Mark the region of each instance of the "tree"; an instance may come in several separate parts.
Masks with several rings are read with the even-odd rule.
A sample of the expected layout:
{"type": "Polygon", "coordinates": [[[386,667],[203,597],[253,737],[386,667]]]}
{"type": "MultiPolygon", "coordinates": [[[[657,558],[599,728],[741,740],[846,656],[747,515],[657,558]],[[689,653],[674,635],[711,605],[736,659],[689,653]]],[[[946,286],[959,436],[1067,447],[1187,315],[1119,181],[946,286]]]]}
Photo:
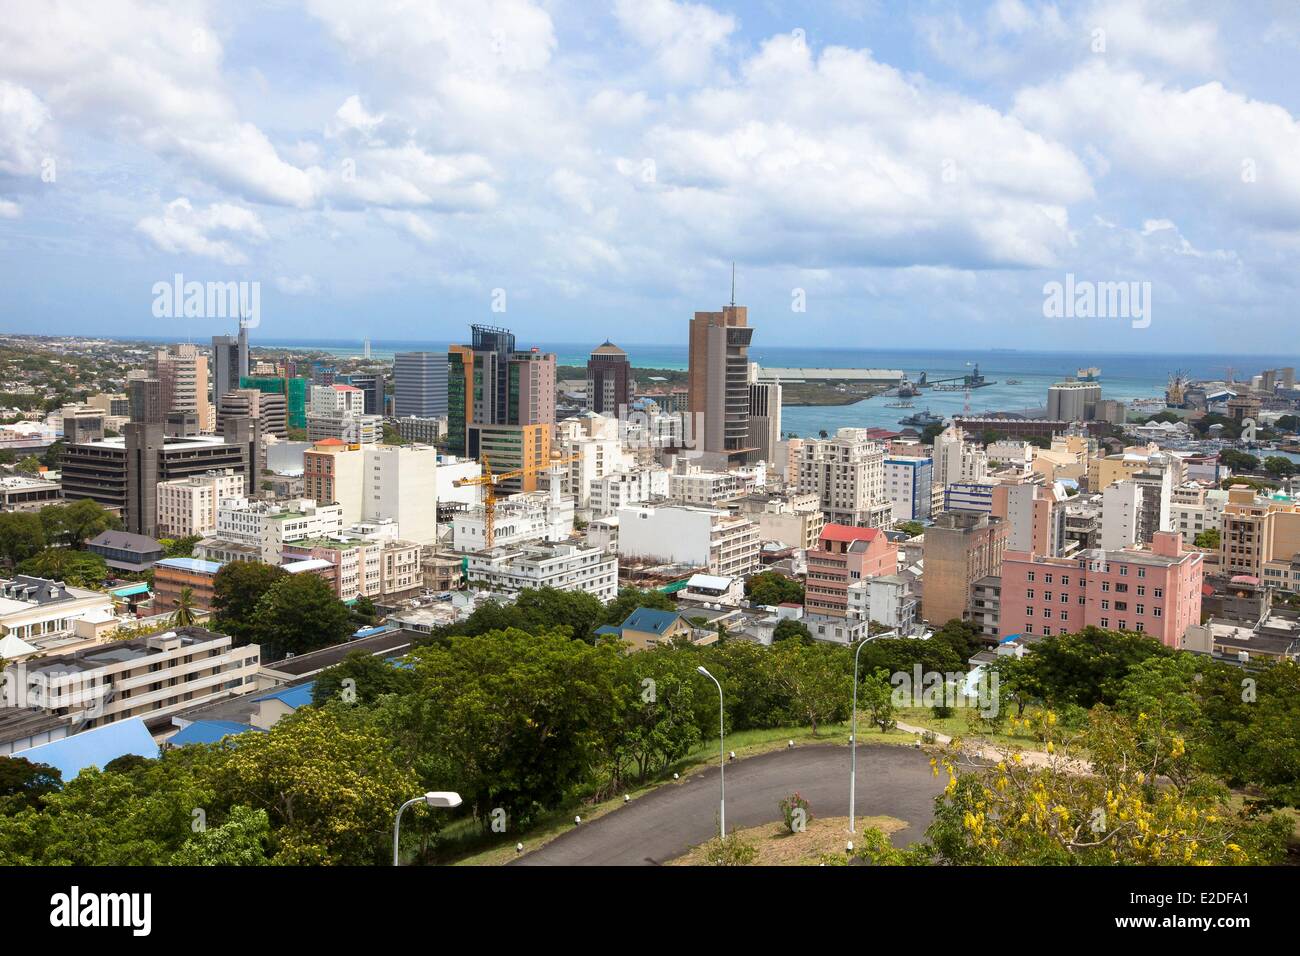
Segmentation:
{"type": "Polygon", "coordinates": [[[231,812],[225,821],[218,826],[205,828],[185,842],[167,861],[174,866],[258,866],[267,864],[266,850],[271,838],[269,818],[265,810],[254,810],[238,805],[231,812]]]}
{"type": "Polygon", "coordinates": [[[1297,470],[1296,464],[1289,459],[1282,456],[1269,456],[1264,459],[1263,466],[1264,470],[1274,477],[1284,478],[1295,474],[1297,470]]]}
{"type": "Polygon", "coordinates": [[[799,642],[808,644],[815,642],[810,630],[802,621],[791,618],[783,618],[776,623],[773,632],[773,644],[793,638],[799,642]]]}
{"type": "Polygon", "coordinates": [[[928,832],[942,863],[1009,865],[1173,865],[1277,863],[1284,857],[1291,824],[1280,816],[1260,816],[1233,810],[1226,789],[1194,771],[1178,734],[1141,726],[1137,720],[1101,706],[1092,710],[1086,730],[1075,739],[1048,737],[1046,763],[1030,765],[1017,750],[999,749],[990,768],[986,760],[968,761],[957,742],[931,765],[948,772],[949,783],[937,801],[935,818],[928,832]]]}
{"type": "Polygon", "coordinates": [[[676,605],[672,598],[657,590],[644,590],[631,587],[621,587],[614,599],[605,606],[602,624],[619,625],[635,610],[642,607],[672,611],[676,610],[676,605]]]}
{"type": "Polygon", "coordinates": [[[313,688],[313,703],[319,706],[334,700],[369,705],[385,694],[402,694],[414,692],[416,684],[414,672],[408,667],[396,665],[380,657],[361,651],[353,651],[335,666],[327,669],[317,676],[313,688]]]}
{"type": "Polygon", "coordinates": [[[192,587],[183,587],[178,595],[176,607],[172,617],[172,624],[177,627],[184,627],[194,625],[196,618],[196,612],[192,587]]]}
{"type": "Polygon", "coordinates": [[[176,539],[159,539],[166,557],[191,557],[195,546],[202,540],[202,535],[191,535],[176,539]]]}
{"type": "Polygon", "coordinates": [[[1219,462],[1235,472],[1250,472],[1257,471],[1260,466],[1260,460],[1255,456],[1232,449],[1224,449],[1219,452],[1219,462]]]}
{"type": "Polygon", "coordinates": [[[41,796],[57,791],[62,784],[60,771],[55,767],[30,761],[24,757],[0,756],[0,809],[9,814],[28,807],[39,807],[41,796]]]}
{"type": "Polygon", "coordinates": [[[802,604],[804,600],[804,588],[796,581],[772,571],[765,571],[747,578],[745,585],[745,594],[753,603],[772,606],[784,603],[793,603],[802,604]]]}
{"type": "Polygon", "coordinates": [[[312,573],[280,576],[257,602],[252,621],[252,636],[262,649],[264,659],[279,660],[291,653],[295,655],[337,644],[347,639],[352,632],[349,610],[335,595],[329,584],[312,573]]]}
{"type": "Polygon", "coordinates": [[[408,444],[407,439],[403,438],[395,427],[390,422],[384,422],[382,426],[382,436],[381,440],[382,444],[391,445],[403,445],[408,444]]]}
{"type": "MultiPolygon", "coordinates": [[[[423,789],[414,771],[398,761],[390,738],[379,730],[366,713],[337,703],[322,707],[303,707],[281,720],[267,733],[246,733],[226,740],[225,753],[213,773],[213,785],[223,803],[249,808],[266,813],[271,828],[269,857],[277,864],[358,865],[382,863],[390,854],[393,817],[399,805],[423,789]]],[[[246,830],[253,822],[246,819],[241,824],[246,830]]]]}
{"type": "Polygon", "coordinates": [[[14,468],[19,472],[30,475],[35,475],[39,474],[41,467],[41,463],[39,459],[34,456],[29,455],[21,459],[14,468]]]}
{"type": "Polygon", "coordinates": [[[274,584],[288,574],[281,568],[256,562],[229,562],[216,573],[213,584],[213,628],[231,636],[236,647],[253,642],[254,636],[253,619],[258,603],[274,584]]]}
{"type": "Polygon", "coordinates": [[[16,568],[20,573],[59,581],[74,587],[99,588],[107,577],[107,567],[103,558],[96,554],[63,548],[48,548],[20,563],[16,568]]]}
{"type": "Polygon", "coordinates": [[[1216,550],[1220,547],[1221,535],[1218,529],[1210,528],[1197,533],[1194,539],[1194,545],[1198,548],[1203,548],[1212,550],[1216,550]]]}
{"type": "Polygon", "coordinates": [[[666,648],[633,655],[628,658],[628,688],[636,692],[636,698],[627,708],[617,750],[635,765],[639,781],[644,781],[648,774],[685,757],[701,740],[702,733],[696,719],[697,696],[702,696],[711,703],[715,695],[699,694],[706,679],[697,675],[681,657],[666,648]]]}
{"type": "Polygon", "coordinates": [[[884,734],[891,730],[898,724],[894,715],[893,696],[893,689],[890,683],[889,672],[883,668],[876,668],[865,676],[861,684],[859,700],[869,714],[871,723],[884,734]]]}
{"type": "Polygon", "coordinates": [[[925,528],[921,522],[913,520],[898,523],[894,529],[903,532],[910,538],[924,534],[925,528]]]}
{"type": "Polygon", "coordinates": [[[80,549],[86,541],[108,530],[115,530],[121,527],[121,520],[92,499],[81,499],[66,505],[51,505],[41,510],[40,517],[45,529],[47,540],[64,544],[70,547],[80,549]]]}
{"type": "Polygon", "coordinates": [[[785,640],[772,646],[767,661],[769,679],[789,692],[791,712],[809,725],[814,735],[818,734],[818,724],[842,718],[846,716],[851,693],[850,669],[844,648],[826,644],[806,645],[799,641],[785,640]]]}
{"type": "Polygon", "coordinates": [[[1123,687],[1123,681],[1133,666],[1148,658],[1172,655],[1173,651],[1156,640],[1140,634],[1111,631],[1089,626],[1076,634],[1052,636],[1030,645],[1025,656],[1019,660],[998,661],[1000,679],[1022,704],[1037,699],[1056,709],[1071,704],[1088,709],[1098,703],[1114,704],[1123,687]]]}
{"type": "Polygon", "coordinates": [[[0,512],[0,556],[13,566],[37,554],[45,547],[46,541],[41,522],[37,515],[29,512],[0,512]]]}

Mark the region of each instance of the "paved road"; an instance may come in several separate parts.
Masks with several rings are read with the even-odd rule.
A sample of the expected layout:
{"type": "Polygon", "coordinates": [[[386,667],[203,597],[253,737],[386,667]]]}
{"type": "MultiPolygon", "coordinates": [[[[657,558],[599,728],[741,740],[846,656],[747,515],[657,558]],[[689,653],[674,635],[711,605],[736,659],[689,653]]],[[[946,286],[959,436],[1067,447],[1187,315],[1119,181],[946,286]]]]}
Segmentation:
{"type": "MultiPolygon", "coordinates": [[[[666,785],[588,824],[584,824],[513,862],[520,865],[642,865],[662,863],[715,835],[719,795],[719,769],[715,766],[672,785],[666,785]]],[[[726,767],[727,830],[755,826],[780,819],[779,801],[796,790],[808,799],[816,816],[847,816],[850,755],[848,747],[828,744],[802,746],[742,760],[726,767]]],[[[933,776],[927,753],[894,745],[859,745],[856,810],[859,816],[885,815],[908,821],[909,826],[892,835],[896,846],[920,840],[932,817],[933,799],[946,781],[933,776]]]]}

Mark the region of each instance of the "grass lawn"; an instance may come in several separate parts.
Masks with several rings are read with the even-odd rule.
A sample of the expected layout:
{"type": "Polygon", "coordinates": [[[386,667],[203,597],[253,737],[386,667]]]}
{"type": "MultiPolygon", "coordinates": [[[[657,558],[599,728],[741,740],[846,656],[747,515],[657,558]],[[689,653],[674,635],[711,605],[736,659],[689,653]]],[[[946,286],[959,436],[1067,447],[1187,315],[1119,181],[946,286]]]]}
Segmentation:
{"type": "MultiPolygon", "coordinates": [[[[764,866],[819,865],[824,855],[836,854],[842,856],[845,852],[846,844],[853,836],[847,832],[848,817],[819,818],[814,817],[803,832],[791,833],[782,821],[778,821],[735,831],[728,838],[735,837],[755,847],[757,854],[753,865],[764,866]]],[[[906,821],[887,816],[858,817],[858,832],[873,826],[889,835],[907,826],[906,821]]],[[[668,862],[673,866],[694,866],[705,865],[706,845],[701,845],[668,862]]]]}
{"type": "MultiPolygon", "coordinates": [[[[584,822],[592,821],[625,804],[621,795],[595,803],[589,798],[575,799],[558,809],[541,815],[527,831],[521,834],[484,834],[474,819],[457,820],[442,832],[441,862],[457,865],[501,865],[516,857],[515,843],[523,843],[526,851],[534,850],[572,829],[574,815],[581,815],[584,822]]],[[[799,744],[848,744],[849,724],[821,724],[815,737],[807,726],[740,731],[727,735],[726,747],[741,759],[785,748],[790,739],[799,744]]],[[[678,784],[671,777],[675,771],[682,779],[719,761],[718,741],[715,737],[704,741],[682,760],[667,768],[656,778],[626,792],[633,800],[659,787],[678,784]]],[[[915,741],[915,735],[897,730],[884,734],[867,729],[859,719],[860,742],[909,746],[915,741]]]]}
{"type": "Polygon", "coordinates": [[[1012,731],[1008,723],[1002,732],[990,735],[977,727],[972,728],[972,718],[977,715],[973,708],[954,708],[951,717],[937,719],[929,707],[897,708],[895,715],[898,720],[911,725],[925,728],[950,737],[960,737],[967,740],[987,740],[994,745],[1016,747],[1026,750],[1042,750],[1043,744],[1025,730],[1012,731]]]}

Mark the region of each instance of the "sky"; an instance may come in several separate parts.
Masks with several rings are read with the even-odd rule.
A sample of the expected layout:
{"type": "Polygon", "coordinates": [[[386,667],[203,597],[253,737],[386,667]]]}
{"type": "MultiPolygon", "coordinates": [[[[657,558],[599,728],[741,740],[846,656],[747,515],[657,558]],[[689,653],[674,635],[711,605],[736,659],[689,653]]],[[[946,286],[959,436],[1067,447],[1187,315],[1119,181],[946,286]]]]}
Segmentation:
{"type": "Polygon", "coordinates": [[[690,3],[671,0],[314,0],[254,2],[0,0],[0,331],[203,339],[234,325],[214,307],[190,317],[159,303],[161,283],[239,283],[258,292],[254,340],[462,340],[471,321],[512,327],[522,342],[684,343],[690,314],[726,304],[735,262],[737,303],[748,306],[756,344],[858,348],[1003,347],[1132,352],[1293,353],[1300,279],[1300,4],[1284,0],[1224,4],[1147,0],[942,2],[690,3]],[[1111,296],[1053,311],[1052,290],[1104,289],[1123,282],[1130,302],[1111,296]]]}

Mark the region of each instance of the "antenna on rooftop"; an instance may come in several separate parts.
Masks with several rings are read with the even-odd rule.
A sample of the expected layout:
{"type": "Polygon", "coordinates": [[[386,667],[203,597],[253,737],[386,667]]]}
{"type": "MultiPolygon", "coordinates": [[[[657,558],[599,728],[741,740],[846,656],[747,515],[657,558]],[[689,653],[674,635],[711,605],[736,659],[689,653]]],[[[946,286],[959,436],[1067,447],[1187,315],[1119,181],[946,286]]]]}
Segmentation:
{"type": "Polygon", "coordinates": [[[731,286],[731,298],[730,305],[734,307],[736,303],[735,300],[735,263],[733,259],[732,265],[731,286]]]}

